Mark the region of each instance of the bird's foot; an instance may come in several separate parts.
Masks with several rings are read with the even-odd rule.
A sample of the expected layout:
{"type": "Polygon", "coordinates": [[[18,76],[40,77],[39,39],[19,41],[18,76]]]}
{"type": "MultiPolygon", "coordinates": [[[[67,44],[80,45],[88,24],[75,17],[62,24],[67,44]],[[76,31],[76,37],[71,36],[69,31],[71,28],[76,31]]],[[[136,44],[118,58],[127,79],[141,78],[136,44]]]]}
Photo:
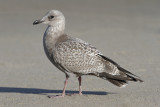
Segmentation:
{"type": "Polygon", "coordinates": [[[48,96],[48,98],[63,98],[65,96],[63,95],[52,95],[48,96]]]}

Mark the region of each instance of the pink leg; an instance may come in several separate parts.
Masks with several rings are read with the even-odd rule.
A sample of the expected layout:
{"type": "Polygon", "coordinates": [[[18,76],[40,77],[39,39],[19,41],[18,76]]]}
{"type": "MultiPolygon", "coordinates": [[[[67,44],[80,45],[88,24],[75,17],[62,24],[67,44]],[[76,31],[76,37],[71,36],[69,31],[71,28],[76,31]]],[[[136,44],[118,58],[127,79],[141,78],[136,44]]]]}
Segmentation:
{"type": "Polygon", "coordinates": [[[51,96],[47,96],[50,98],[55,98],[64,97],[65,95],[65,91],[67,86],[68,80],[68,78],[70,77],[66,76],[66,81],[65,79],[63,91],[61,95],[51,96]]]}
{"type": "MultiPolygon", "coordinates": [[[[81,77],[82,76],[78,77],[79,85],[79,91],[78,95],[82,95],[82,91],[81,82],[81,77]]],[[[77,93],[72,93],[74,94],[66,94],[70,96],[77,95],[77,93]]]]}
{"type": "Polygon", "coordinates": [[[78,78],[79,82],[79,95],[82,95],[82,91],[81,82],[81,76],[78,78]]]}

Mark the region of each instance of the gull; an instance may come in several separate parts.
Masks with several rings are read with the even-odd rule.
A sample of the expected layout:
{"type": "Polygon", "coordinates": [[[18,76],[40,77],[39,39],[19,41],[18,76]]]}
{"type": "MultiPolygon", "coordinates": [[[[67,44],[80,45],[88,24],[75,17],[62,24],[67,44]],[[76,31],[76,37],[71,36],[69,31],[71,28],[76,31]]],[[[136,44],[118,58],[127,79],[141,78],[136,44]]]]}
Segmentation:
{"type": "Polygon", "coordinates": [[[68,35],[64,32],[65,30],[65,18],[62,12],[61,12],[57,10],[50,10],[50,11],[46,13],[44,17],[41,19],[33,21],[33,25],[36,25],[41,23],[49,25],[48,26],[43,37],[43,44],[46,55],[53,65],[54,65],[61,71],[66,75],[66,79],[65,79],[63,91],[61,95],[51,96],[48,97],[51,98],[64,97],[66,93],[65,92],[67,85],[68,79],[73,73],[78,78],[79,84],[79,95],[82,95],[81,80],[82,80],[81,76],[86,75],[90,75],[102,78],[102,79],[107,80],[113,84],[119,87],[125,87],[128,83],[128,81],[131,81],[138,82],[136,81],[143,82],[139,77],[130,72],[123,68],[118,64],[116,62],[105,56],[93,46],[87,42],[84,41],[78,38],[72,37],[68,35]]]}

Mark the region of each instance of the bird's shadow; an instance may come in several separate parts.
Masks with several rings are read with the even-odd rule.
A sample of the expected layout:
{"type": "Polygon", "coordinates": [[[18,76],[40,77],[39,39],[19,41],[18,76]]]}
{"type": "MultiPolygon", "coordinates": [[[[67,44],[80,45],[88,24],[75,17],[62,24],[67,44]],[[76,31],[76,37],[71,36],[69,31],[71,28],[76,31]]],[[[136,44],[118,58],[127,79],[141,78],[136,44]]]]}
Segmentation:
{"type": "MultiPolygon", "coordinates": [[[[45,89],[31,88],[23,88],[9,87],[0,87],[0,93],[15,93],[30,94],[34,94],[47,95],[49,93],[56,93],[57,94],[58,93],[62,93],[62,90],[53,90],[45,89]]],[[[83,94],[86,95],[103,95],[114,94],[116,93],[101,91],[83,91],[83,94]]],[[[78,93],[78,91],[76,91],[66,90],[66,93],[70,94],[74,93],[78,93]]]]}

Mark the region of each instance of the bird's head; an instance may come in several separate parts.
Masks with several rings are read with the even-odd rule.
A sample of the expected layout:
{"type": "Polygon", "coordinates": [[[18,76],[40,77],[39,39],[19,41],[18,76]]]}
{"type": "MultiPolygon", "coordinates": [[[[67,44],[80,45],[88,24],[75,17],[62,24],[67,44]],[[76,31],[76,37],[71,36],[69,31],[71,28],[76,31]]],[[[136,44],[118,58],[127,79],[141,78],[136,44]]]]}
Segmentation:
{"type": "Polygon", "coordinates": [[[57,26],[58,27],[60,25],[65,25],[65,18],[63,14],[64,13],[59,12],[61,11],[56,10],[52,10],[48,12],[47,12],[43,18],[38,20],[35,20],[33,23],[33,25],[36,25],[41,23],[46,24],[52,26],[57,26]]]}

